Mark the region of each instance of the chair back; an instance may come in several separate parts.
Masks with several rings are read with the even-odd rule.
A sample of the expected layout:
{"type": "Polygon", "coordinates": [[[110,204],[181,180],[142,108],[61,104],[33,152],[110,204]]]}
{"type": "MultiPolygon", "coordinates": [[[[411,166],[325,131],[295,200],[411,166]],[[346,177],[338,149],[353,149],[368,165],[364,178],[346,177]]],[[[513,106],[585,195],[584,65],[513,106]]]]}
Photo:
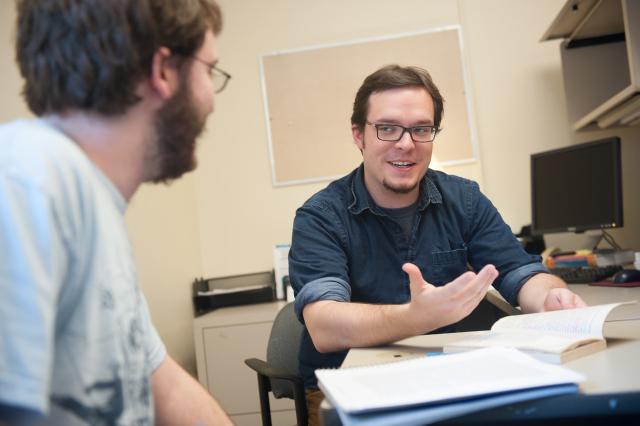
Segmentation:
{"type": "MultiPolygon", "coordinates": [[[[277,315],[272,326],[267,348],[267,363],[273,367],[281,370],[293,375],[300,377],[298,356],[304,327],[300,322],[295,314],[293,301],[284,306],[277,315]]],[[[285,397],[294,399],[294,392],[292,383],[284,380],[274,379],[271,382],[272,392],[276,398],[285,397]]]]}

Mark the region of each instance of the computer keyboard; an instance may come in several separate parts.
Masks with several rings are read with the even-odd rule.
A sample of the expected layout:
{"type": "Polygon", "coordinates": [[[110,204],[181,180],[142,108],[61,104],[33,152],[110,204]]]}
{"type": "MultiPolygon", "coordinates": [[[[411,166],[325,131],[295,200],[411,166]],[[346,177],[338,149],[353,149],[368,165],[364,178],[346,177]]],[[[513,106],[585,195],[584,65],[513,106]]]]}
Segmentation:
{"type": "Polygon", "coordinates": [[[609,265],[611,266],[597,267],[563,267],[550,269],[551,273],[561,278],[568,283],[588,283],[600,281],[610,277],[619,271],[623,269],[621,265],[609,265]]]}

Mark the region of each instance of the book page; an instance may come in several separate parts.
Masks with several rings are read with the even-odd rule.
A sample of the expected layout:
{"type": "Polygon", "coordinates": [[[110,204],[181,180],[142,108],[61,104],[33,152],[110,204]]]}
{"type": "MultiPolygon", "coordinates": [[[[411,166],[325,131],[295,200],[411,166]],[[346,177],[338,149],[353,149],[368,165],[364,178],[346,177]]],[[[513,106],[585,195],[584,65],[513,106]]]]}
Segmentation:
{"type": "Polygon", "coordinates": [[[548,332],[542,333],[538,331],[525,330],[517,332],[509,331],[493,331],[492,329],[491,333],[470,337],[457,341],[445,346],[445,352],[449,352],[457,347],[464,348],[499,347],[513,347],[518,349],[554,353],[561,353],[566,350],[576,347],[580,344],[590,340],[598,340],[589,338],[577,338],[573,335],[569,336],[552,332],[548,332]]]}
{"type": "Polygon", "coordinates": [[[615,308],[606,318],[606,322],[629,321],[635,321],[640,320],[640,304],[637,303],[637,301],[627,303],[615,308]]]}
{"type": "Polygon", "coordinates": [[[497,321],[492,327],[492,331],[521,330],[534,330],[546,332],[553,332],[576,338],[592,338],[603,339],[603,327],[605,320],[611,311],[618,306],[627,303],[616,303],[614,304],[600,305],[583,308],[571,309],[538,313],[517,315],[504,317],[497,321]]]}
{"type": "Polygon", "coordinates": [[[537,387],[579,382],[585,380],[583,376],[568,369],[538,361],[512,348],[488,348],[475,351],[436,357],[424,357],[368,367],[363,367],[334,370],[316,370],[320,388],[334,405],[348,412],[355,412],[455,400],[489,394],[537,387]]]}

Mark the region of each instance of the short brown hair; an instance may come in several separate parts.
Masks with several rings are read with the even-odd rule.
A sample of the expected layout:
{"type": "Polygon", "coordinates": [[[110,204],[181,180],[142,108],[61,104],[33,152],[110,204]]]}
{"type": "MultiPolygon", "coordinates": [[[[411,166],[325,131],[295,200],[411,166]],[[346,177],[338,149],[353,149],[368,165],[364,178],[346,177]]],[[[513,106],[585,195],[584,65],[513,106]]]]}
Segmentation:
{"type": "Polygon", "coordinates": [[[353,112],[351,118],[351,124],[363,129],[366,123],[369,108],[368,101],[372,93],[398,88],[407,87],[418,87],[423,88],[428,92],[432,99],[434,104],[434,127],[439,128],[444,111],[443,105],[444,100],[428,72],[421,68],[413,66],[403,67],[396,65],[388,65],[378,70],[366,77],[356,95],[353,107],[353,112]]]}
{"type": "Polygon", "coordinates": [[[140,99],[135,94],[137,84],[150,73],[152,57],[159,47],[165,46],[178,56],[177,62],[179,66],[202,45],[207,28],[217,34],[221,31],[222,23],[221,11],[215,0],[17,0],[16,57],[24,81],[23,94],[30,109],[37,115],[64,111],[70,109],[84,109],[107,115],[121,114],[140,99]]]}

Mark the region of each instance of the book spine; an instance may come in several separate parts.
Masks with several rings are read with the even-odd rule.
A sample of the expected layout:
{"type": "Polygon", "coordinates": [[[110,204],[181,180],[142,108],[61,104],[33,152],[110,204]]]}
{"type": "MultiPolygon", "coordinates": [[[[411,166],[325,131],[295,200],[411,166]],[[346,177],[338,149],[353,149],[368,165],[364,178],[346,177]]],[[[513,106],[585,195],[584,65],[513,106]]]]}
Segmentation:
{"type": "Polygon", "coordinates": [[[578,256],[574,255],[572,256],[562,256],[550,257],[547,261],[547,266],[551,268],[574,267],[592,267],[597,266],[597,260],[595,255],[590,255],[578,256]]]}

